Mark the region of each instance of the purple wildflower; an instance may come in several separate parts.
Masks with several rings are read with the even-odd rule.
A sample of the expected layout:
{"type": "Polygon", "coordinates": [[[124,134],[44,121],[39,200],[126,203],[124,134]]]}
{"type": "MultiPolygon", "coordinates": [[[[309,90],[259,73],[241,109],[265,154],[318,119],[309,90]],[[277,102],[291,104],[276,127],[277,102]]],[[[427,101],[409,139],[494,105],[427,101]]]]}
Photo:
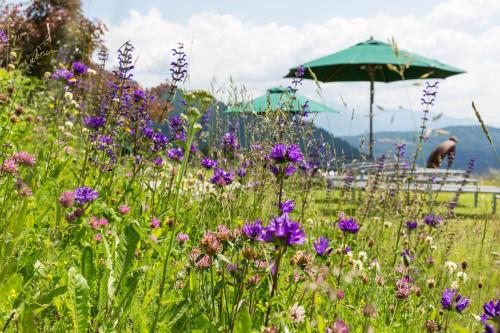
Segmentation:
{"type": "Polygon", "coordinates": [[[424,223],[432,227],[437,227],[442,221],[442,217],[438,215],[430,214],[424,217],[424,223]]]}
{"type": "Polygon", "coordinates": [[[460,295],[457,295],[455,302],[456,302],[455,309],[457,312],[462,313],[469,305],[469,299],[460,295]]]}
{"type": "Polygon", "coordinates": [[[178,147],[179,148],[173,148],[169,150],[167,154],[169,158],[170,159],[176,161],[182,161],[184,157],[184,154],[182,148],[178,147]]]}
{"type": "Polygon", "coordinates": [[[338,222],[337,226],[342,232],[347,233],[345,232],[354,234],[358,232],[359,230],[359,226],[356,221],[353,217],[348,217],[340,216],[338,222]]]}
{"type": "Polygon", "coordinates": [[[412,230],[416,229],[418,224],[416,223],[418,222],[412,221],[407,221],[406,224],[406,226],[408,230],[412,230]]]}
{"type": "Polygon", "coordinates": [[[249,224],[245,223],[243,227],[243,232],[248,239],[252,241],[262,241],[262,237],[264,229],[259,218],[253,222],[249,224]]]}
{"type": "Polygon", "coordinates": [[[326,254],[330,254],[332,250],[333,249],[328,249],[329,241],[328,239],[324,237],[320,237],[319,239],[313,242],[313,246],[318,256],[322,256],[326,254]]]}
{"type": "Polygon", "coordinates": [[[441,303],[443,309],[450,309],[451,306],[453,301],[453,297],[456,293],[456,291],[457,290],[453,289],[450,291],[447,287],[445,291],[443,291],[442,296],[440,303],[441,303]]]}
{"type": "Polygon", "coordinates": [[[83,205],[88,202],[90,202],[98,198],[98,192],[91,189],[85,186],[77,188],[76,188],[73,193],[74,194],[74,198],[78,205],[83,205]]]}
{"type": "Polygon", "coordinates": [[[159,228],[161,223],[160,224],[160,220],[156,218],[153,218],[150,223],[150,228],[153,229],[157,229],[159,228]]]}
{"type": "Polygon", "coordinates": [[[82,63],[78,61],[74,62],[73,61],[72,67],[73,71],[78,74],[84,74],[88,71],[88,67],[82,63]]]}
{"type": "Polygon", "coordinates": [[[272,149],[269,157],[277,163],[286,163],[288,162],[297,163],[302,161],[304,157],[302,153],[297,145],[293,144],[287,147],[283,144],[276,144],[272,149]]]}
{"type": "Polygon", "coordinates": [[[282,214],[286,213],[290,213],[293,212],[294,208],[295,208],[295,204],[293,200],[292,200],[289,199],[282,203],[281,203],[280,207],[279,207],[282,214]]]}
{"type": "Polygon", "coordinates": [[[300,224],[296,222],[289,219],[288,214],[284,214],[280,216],[271,220],[270,224],[266,227],[265,232],[263,238],[266,242],[276,242],[288,245],[303,244],[306,240],[304,231],[300,228],[300,224]]]}
{"type": "Polygon", "coordinates": [[[84,125],[87,127],[94,128],[92,129],[97,129],[104,126],[106,122],[106,119],[103,117],[99,117],[101,116],[96,117],[90,116],[91,117],[86,117],[84,120],[84,125]]]}
{"type": "Polygon", "coordinates": [[[483,305],[484,315],[485,313],[487,319],[488,318],[495,320],[496,319],[500,319],[500,299],[498,299],[495,304],[494,300],[491,300],[483,305]]]}
{"type": "Polygon", "coordinates": [[[223,168],[217,168],[214,170],[214,174],[212,178],[210,178],[210,182],[218,186],[218,187],[222,187],[226,185],[228,185],[232,183],[234,179],[234,175],[230,172],[226,172],[223,168]]]}
{"type": "Polygon", "coordinates": [[[51,77],[56,80],[62,79],[68,81],[74,77],[73,73],[66,69],[62,68],[55,70],[51,77]]]}
{"type": "Polygon", "coordinates": [[[224,151],[228,151],[231,152],[236,150],[240,148],[240,146],[238,142],[238,139],[235,134],[231,133],[225,133],[222,138],[222,146],[224,150],[224,151]]]}
{"type": "Polygon", "coordinates": [[[3,44],[8,44],[9,40],[8,36],[5,30],[0,30],[0,43],[3,44]]]}
{"type": "Polygon", "coordinates": [[[217,166],[217,162],[208,158],[203,158],[201,161],[201,166],[206,169],[212,169],[217,166]]]}

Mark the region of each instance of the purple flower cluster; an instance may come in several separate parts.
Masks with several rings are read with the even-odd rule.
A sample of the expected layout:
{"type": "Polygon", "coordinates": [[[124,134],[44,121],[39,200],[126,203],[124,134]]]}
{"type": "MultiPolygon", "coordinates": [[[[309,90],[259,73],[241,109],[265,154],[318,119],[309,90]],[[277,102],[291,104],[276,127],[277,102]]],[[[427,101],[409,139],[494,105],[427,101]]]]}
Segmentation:
{"type": "Polygon", "coordinates": [[[271,171],[278,177],[288,177],[292,175],[296,170],[295,163],[299,163],[303,161],[304,157],[298,146],[294,144],[287,146],[283,144],[276,144],[272,149],[269,157],[275,164],[271,166],[271,171]]]}
{"type": "Polygon", "coordinates": [[[178,162],[182,161],[184,157],[184,153],[182,148],[178,147],[176,148],[171,148],[168,152],[167,154],[168,158],[174,161],[178,161],[178,162]]]}
{"type": "Polygon", "coordinates": [[[289,199],[279,205],[281,206],[279,207],[282,214],[294,212],[293,211],[295,207],[295,204],[293,200],[292,200],[289,199]]]}
{"type": "Polygon", "coordinates": [[[287,147],[286,145],[282,144],[277,144],[271,149],[270,157],[274,162],[279,163],[286,163],[290,162],[293,163],[297,163],[302,161],[304,157],[300,149],[297,145],[293,144],[287,147]]]}
{"type": "Polygon", "coordinates": [[[88,67],[82,63],[78,61],[72,63],[72,68],[74,72],[74,73],[79,74],[84,74],[88,71],[88,67]]]}
{"type": "Polygon", "coordinates": [[[409,230],[413,230],[417,228],[418,224],[417,222],[413,221],[407,221],[406,224],[407,229],[409,230]]]}
{"type": "Polygon", "coordinates": [[[223,134],[222,141],[222,147],[225,152],[233,152],[240,148],[240,145],[239,145],[237,136],[233,133],[227,133],[223,134]]]}
{"type": "Polygon", "coordinates": [[[442,221],[442,217],[438,215],[430,214],[428,214],[428,215],[424,217],[424,223],[432,227],[436,227],[440,225],[442,221]]]}
{"type": "Polygon", "coordinates": [[[328,239],[324,237],[320,237],[320,238],[313,242],[313,246],[315,251],[318,256],[322,256],[330,254],[332,251],[331,247],[330,249],[328,248],[329,244],[329,240],[328,239]]]}
{"type": "Polygon", "coordinates": [[[174,116],[169,120],[168,125],[173,140],[178,141],[184,142],[186,141],[185,124],[184,120],[179,116],[174,116]]]}
{"type": "Polygon", "coordinates": [[[272,219],[270,223],[265,229],[262,239],[267,242],[273,242],[284,245],[304,244],[306,240],[304,231],[301,228],[299,223],[291,220],[287,213],[280,216],[272,219]]]}
{"type": "Polygon", "coordinates": [[[224,169],[220,168],[216,168],[214,171],[214,175],[210,178],[210,182],[215,185],[219,187],[223,187],[230,184],[234,181],[234,175],[229,171],[226,172],[224,169]]]}
{"type": "Polygon", "coordinates": [[[212,169],[217,166],[217,162],[214,160],[207,158],[202,158],[201,162],[201,166],[206,169],[212,169]]]}
{"type": "Polygon", "coordinates": [[[500,331],[500,299],[497,299],[495,305],[495,300],[491,300],[483,305],[484,312],[481,316],[481,322],[483,323],[486,333],[494,333],[500,331]],[[488,323],[488,321],[498,324],[497,331],[495,331],[493,324],[488,323]]]}
{"type": "Polygon", "coordinates": [[[449,290],[447,287],[446,290],[442,292],[442,297],[440,302],[442,306],[443,310],[444,309],[450,310],[452,308],[453,304],[454,302],[455,304],[455,310],[460,313],[468,307],[469,303],[469,299],[460,295],[461,294],[456,295],[456,291],[455,289],[449,290]]]}
{"type": "Polygon", "coordinates": [[[264,229],[261,223],[261,219],[257,219],[252,223],[249,224],[245,223],[243,227],[243,232],[247,238],[251,241],[262,241],[262,237],[264,232],[264,229]]]}
{"type": "Polygon", "coordinates": [[[5,30],[0,30],[0,43],[3,44],[8,44],[9,40],[8,36],[5,30]]]}
{"type": "Polygon", "coordinates": [[[357,222],[353,217],[349,217],[341,216],[338,221],[337,226],[342,232],[346,233],[350,233],[354,234],[358,232],[359,230],[359,226],[357,222]]]}
{"type": "Polygon", "coordinates": [[[78,205],[84,205],[84,204],[92,201],[98,198],[98,192],[91,189],[85,186],[77,188],[73,191],[74,199],[78,205]]]}

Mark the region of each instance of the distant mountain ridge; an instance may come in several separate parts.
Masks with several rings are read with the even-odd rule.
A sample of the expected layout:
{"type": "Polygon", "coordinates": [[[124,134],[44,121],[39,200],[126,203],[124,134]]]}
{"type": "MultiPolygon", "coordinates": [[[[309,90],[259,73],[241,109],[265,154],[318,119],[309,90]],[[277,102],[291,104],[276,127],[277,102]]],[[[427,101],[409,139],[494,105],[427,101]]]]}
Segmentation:
{"type": "MultiPolygon", "coordinates": [[[[422,112],[406,109],[399,109],[395,110],[387,109],[383,109],[379,107],[374,107],[374,132],[390,132],[395,131],[399,132],[406,131],[418,131],[421,121],[422,112]]],[[[362,135],[368,132],[369,120],[366,112],[362,112],[354,111],[354,113],[348,112],[342,115],[333,115],[319,114],[317,118],[316,124],[321,127],[331,132],[337,137],[362,135]]],[[[477,124],[477,120],[470,118],[457,118],[437,113],[430,113],[428,126],[431,128],[441,128],[453,126],[468,126],[477,124]]]]}
{"type": "MultiPolygon", "coordinates": [[[[466,170],[468,162],[471,158],[477,158],[476,171],[479,174],[487,173],[490,169],[500,169],[500,162],[479,125],[476,126],[451,126],[437,129],[432,131],[429,140],[423,144],[423,155],[418,164],[423,165],[431,152],[439,143],[447,139],[452,135],[457,137],[459,141],[456,148],[456,158],[453,168],[466,170]]],[[[406,143],[407,156],[412,156],[415,150],[419,134],[415,131],[394,131],[390,132],[376,132],[374,136],[375,138],[374,157],[384,154],[393,154],[395,143],[406,143]]],[[[496,149],[500,154],[500,128],[488,127],[489,132],[496,149]]],[[[355,147],[359,147],[360,140],[362,135],[346,136],[342,138],[355,147]]]]}

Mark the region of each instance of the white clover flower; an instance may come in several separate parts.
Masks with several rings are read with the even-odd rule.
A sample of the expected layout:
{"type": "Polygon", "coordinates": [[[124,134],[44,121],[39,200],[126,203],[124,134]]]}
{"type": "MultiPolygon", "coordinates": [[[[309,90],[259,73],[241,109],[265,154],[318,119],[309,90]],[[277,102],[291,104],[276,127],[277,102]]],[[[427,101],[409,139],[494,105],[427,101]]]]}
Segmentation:
{"type": "Polygon", "coordinates": [[[459,284],[458,281],[452,281],[450,286],[451,286],[452,289],[457,289],[459,288],[459,284]]]}
{"type": "Polygon", "coordinates": [[[368,256],[366,252],[364,251],[360,251],[358,254],[358,258],[362,261],[366,261],[368,256]]]}
{"type": "Polygon", "coordinates": [[[292,322],[297,323],[301,323],[304,321],[305,315],[305,309],[301,306],[300,306],[296,303],[290,308],[289,312],[292,322]]]}
{"type": "Polygon", "coordinates": [[[433,245],[429,248],[433,251],[435,251],[437,248],[437,246],[435,245],[433,245]]]}
{"type": "Polygon", "coordinates": [[[362,261],[360,260],[353,260],[352,262],[353,268],[357,270],[362,271],[364,270],[364,265],[362,261]]]}
{"type": "Polygon", "coordinates": [[[73,100],[73,94],[71,92],[67,91],[64,93],[64,97],[65,99],[71,101],[69,100],[73,100]]]}
{"type": "Polygon", "coordinates": [[[431,243],[432,245],[433,240],[434,239],[430,236],[427,236],[425,239],[425,243],[430,245],[431,243]]]}
{"type": "Polygon", "coordinates": [[[377,272],[380,272],[380,265],[378,261],[376,260],[372,260],[369,266],[371,268],[369,269],[374,269],[374,267],[377,272]]]}
{"type": "Polygon", "coordinates": [[[89,68],[87,71],[87,74],[94,75],[97,73],[94,69],[89,68]]]}
{"type": "Polygon", "coordinates": [[[384,227],[389,228],[392,226],[392,223],[388,221],[385,221],[384,223],[384,227]]]}
{"type": "Polygon", "coordinates": [[[74,124],[70,121],[66,121],[65,124],[65,126],[69,128],[73,128],[74,124]]]}
{"type": "Polygon", "coordinates": [[[446,261],[444,264],[445,267],[450,274],[454,273],[458,267],[458,265],[454,262],[450,261],[446,261]]]}
{"type": "Polygon", "coordinates": [[[468,276],[466,272],[460,271],[461,272],[457,272],[457,276],[459,280],[465,283],[466,283],[466,282],[468,278],[468,276]]]}

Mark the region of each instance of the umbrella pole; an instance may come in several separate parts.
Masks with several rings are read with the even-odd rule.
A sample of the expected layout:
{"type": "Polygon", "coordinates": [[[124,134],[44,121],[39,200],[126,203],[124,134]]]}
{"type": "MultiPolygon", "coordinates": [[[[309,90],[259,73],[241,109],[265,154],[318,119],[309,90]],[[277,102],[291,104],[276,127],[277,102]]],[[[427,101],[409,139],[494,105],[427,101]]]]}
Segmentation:
{"type": "Polygon", "coordinates": [[[374,91],[374,69],[371,65],[368,70],[370,72],[368,72],[370,79],[370,100],[369,121],[369,156],[369,160],[373,160],[373,148],[374,144],[373,131],[373,113],[374,91]]]}

